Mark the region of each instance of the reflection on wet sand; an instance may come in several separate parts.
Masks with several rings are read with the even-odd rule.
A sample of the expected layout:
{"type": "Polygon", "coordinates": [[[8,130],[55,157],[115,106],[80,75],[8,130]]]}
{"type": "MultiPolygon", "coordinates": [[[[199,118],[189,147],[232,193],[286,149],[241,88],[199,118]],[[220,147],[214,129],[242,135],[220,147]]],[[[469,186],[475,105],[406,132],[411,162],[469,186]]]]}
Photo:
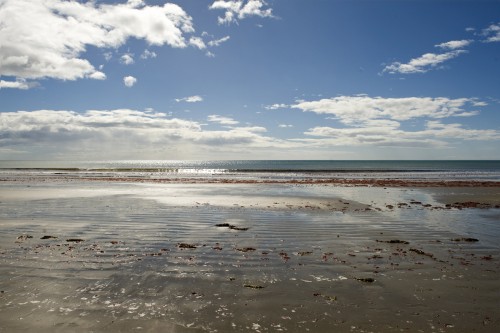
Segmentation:
{"type": "Polygon", "coordinates": [[[182,332],[273,331],[302,332],[394,332],[398,331],[425,332],[463,331],[494,332],[500,323],[498,305],[500,249],[497,242],[500,230],[495,200],[491,199],[487,210],[464,202],[457,196],[451,201],[465,204],[447,206],[439,191],[398,188],[348,188],[319,186],[271,185],[155,184],[102,183],[106,188],[82,183],[69,185],[37,183],[30,187],[13,183],[0,189],[0,218],[0,329],[11,332],[30,330],[43,332],[91,331],[95,332],[156,331],[182,332]]]}

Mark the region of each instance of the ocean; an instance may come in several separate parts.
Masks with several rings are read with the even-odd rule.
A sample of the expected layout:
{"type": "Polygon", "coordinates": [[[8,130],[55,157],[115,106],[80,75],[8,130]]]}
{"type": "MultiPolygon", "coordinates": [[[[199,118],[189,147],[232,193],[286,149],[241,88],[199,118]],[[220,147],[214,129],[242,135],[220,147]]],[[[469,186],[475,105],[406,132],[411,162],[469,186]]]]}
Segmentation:
{"type": "Polygon", "coordinates": [[[339,178],[362,179],[370,178],[397,179],[463,180],[500,181],[500,160],[494,160],[222,160],[202,161],[180,160],[131,160],[109,161],[5,161],[0,161],[0,175],[6,176],[14,173],[23,175],[52,174],[106,176],[121,176],[166,178],[177,177],[213,177],[236,179],[312,179],[339,178]]]}

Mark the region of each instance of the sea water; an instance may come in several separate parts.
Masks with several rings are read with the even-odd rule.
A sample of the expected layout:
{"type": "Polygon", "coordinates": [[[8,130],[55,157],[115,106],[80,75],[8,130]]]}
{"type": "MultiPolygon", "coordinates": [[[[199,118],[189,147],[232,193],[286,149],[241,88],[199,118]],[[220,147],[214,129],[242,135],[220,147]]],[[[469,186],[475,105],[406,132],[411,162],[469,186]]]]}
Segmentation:
{"type": "Polygon", "coordinates": [[[500,181],[500,160],[494,160],[345,160],[208,160],[202,161],[180,160],[121,160],[119,161],[0,161],[0,176],[16,174],[35,175],[43,174],[74,175],[113,176],[117,175],[149,178],[153,176],[157,178],[182,177],[210,177],[246,179],[305,179],[340,178],[361,179],[365,178],[386,179],[472,180],[491,181],[500,181]]]}

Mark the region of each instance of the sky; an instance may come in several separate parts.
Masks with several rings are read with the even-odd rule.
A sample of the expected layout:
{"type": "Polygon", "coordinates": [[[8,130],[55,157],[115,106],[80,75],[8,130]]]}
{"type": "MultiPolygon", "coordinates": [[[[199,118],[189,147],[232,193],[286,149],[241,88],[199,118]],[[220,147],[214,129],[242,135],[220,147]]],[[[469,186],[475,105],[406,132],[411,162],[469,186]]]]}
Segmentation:
{"type": "Polygon", "coordinates": [[[500,159],[500,0],[173,0],[169,2],[162,0],[0,0],[0,160],[73,160],[148,159],[152,160],[285,159],[500,159]]]}

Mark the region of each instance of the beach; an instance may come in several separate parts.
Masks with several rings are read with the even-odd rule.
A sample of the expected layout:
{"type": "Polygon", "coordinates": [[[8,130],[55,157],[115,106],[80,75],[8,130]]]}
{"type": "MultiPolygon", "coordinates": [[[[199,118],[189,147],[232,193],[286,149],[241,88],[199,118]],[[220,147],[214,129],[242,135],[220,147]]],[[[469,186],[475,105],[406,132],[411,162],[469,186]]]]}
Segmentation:
{"type": "Polygon", "coordinates": [[[0,184],[0,332],[64,332],[73,331],[98,332],[226,332],[231,331],[252,332],[496,332],[500,324],[499,300],[500,288],[500,187],[498,182],[464,180],[448,181],[434,180],[346,179],[339,181],[320,179],[251,179],[174,177],[156,178],[100,175],[96,177],[50,173],[36,176],[16,175],[4,176],[0,184]]]}

